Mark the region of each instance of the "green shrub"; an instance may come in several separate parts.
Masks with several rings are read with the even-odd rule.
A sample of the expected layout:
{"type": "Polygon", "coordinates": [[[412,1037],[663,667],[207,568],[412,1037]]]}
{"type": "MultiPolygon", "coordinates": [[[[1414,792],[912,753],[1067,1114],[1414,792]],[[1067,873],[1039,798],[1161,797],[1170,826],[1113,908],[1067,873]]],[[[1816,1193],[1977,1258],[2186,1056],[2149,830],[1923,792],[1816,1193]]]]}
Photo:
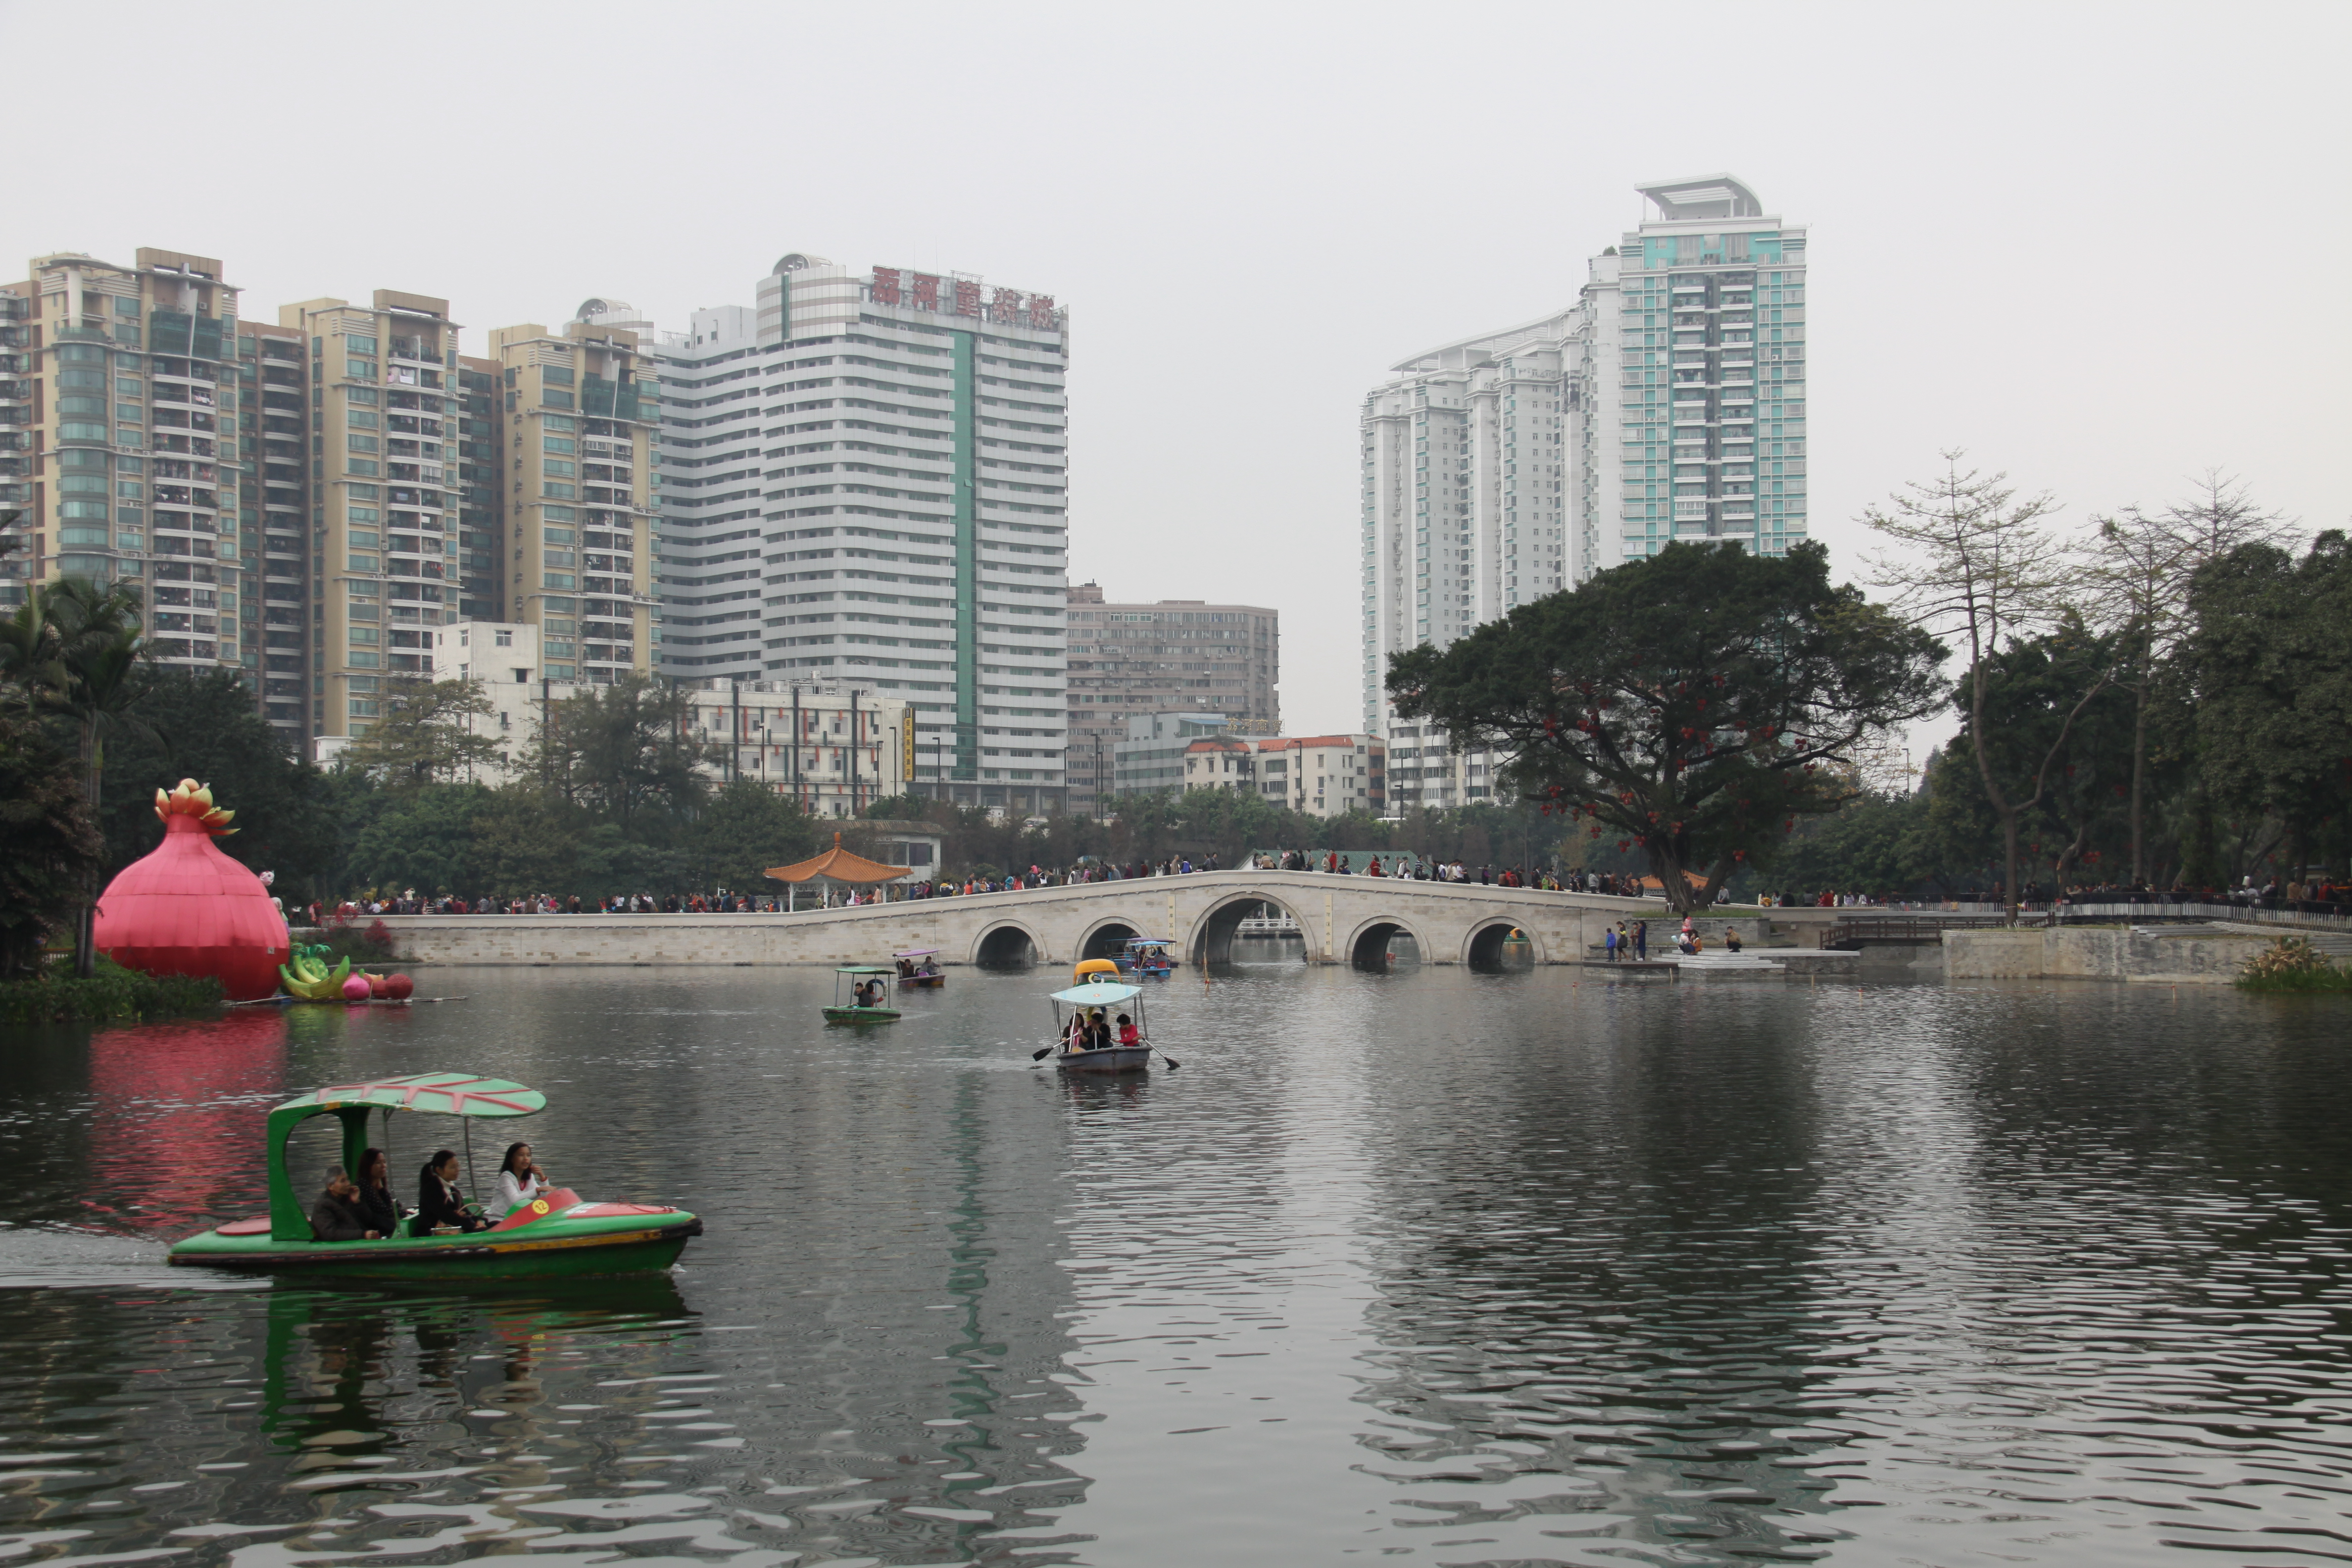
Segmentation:
{"type": "Polygon", "coordinates": [[[131,1020],[202,1015],[217,1011],[225,1000],[220,982],[209,977],[152,976],[123,968],[100,956],[94,975],[87,980],[73,978],[62,963],[33,979],[0,983],[0,1026],[131,1020]]]}
{"type": "Polygon", "coordinates": [[[2315,949],[2306,938],[2283,936],[2246,963],[2235,983],[2242,989],[2267,991],[2315,992],[2352,991],[2352,964],[2336,964],[2315,949]]]}

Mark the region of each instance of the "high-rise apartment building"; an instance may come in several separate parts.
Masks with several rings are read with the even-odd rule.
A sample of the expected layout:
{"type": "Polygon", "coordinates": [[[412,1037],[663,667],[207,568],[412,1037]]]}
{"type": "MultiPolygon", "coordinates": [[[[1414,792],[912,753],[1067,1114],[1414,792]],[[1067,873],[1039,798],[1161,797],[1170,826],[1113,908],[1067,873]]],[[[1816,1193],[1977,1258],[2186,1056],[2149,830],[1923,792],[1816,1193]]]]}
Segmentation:
{"type": "Polygon", "coordinates": [[[278,322],[309,341],[310,696],[312,741],[361,736],[382,711],[387,680],[429,678],[432,629],[456,618],[457,531],[454,468],[457,329],[445,300],[379,289],[365,307],[330,298],[281,307],[278,322]]]}
{"type": "Polygon", "coordinates": [[[311,725],[310,573],[309,342],[299,330],[247,320],[238,331],[239,427],[247,481],[239,514],[242,646],[249,657],[258,644],[261,712],[300,753],[307,752],[311,725]]]}
{"type": "Polygon", "coordinates": [[[1100,585],[1091,583],[1068,587],[1068,807],[1074,814],[1098,814],[1114,790],[1113,748],[1127,737],[1129,718],[1179,711],[1217,713],[1234,733],[1269,735],[1279,732],[1279,616],[1274,608],[1200,601],[1107,602],[1100,585]]]}
{"type": "Polygon", "coordinates": [[[793,252],[758,284],[754,307],[695,311],[691,330],[655,340],[665,415],[658,467],[662,668],[681,678],[841,682],[907,702],[917,714],[917,792],[1027,813],[1066,805],[1066,316],[1051,297],[986,286],[974,276],[875,266],[865,272],[793,252]]]}
{"type": "Polygon", "coordinates": [[[540,627],[544,679],[604,684],[653,668],[652,442],[661,406],[652,357],[629,329],[574,320],[559,331],[528,324],[492,331],[489,359],[499,366],[491,400],[496,481],[487,488],[499,504],[489,512],[499,544],[487,552],[499,587],[481,597],[505,609],[503,618],[540,627]]]}
{"type": "Polygon", "coordinates": [[[1768,215],[1746,185],[1724,174],[1641,186],[1659,213],[1593,260],[1580,306],[1585,344],[1574,441],[1579,513],[1595,570],[1651,553],[1670,540],[1729,540],[1770,554],[1805,538],[1805,229],[1768,215]]]}
{"type": "Polygon", "coordinates": [[[139,582],[147,601],[150,655],[164,664],[194,670],[257,668],[260,658],[240,632],[242,599],[252,592],[240,552],[240,502],[253,465],[239,437],[237,293],[216,259],[142,247],[128,268],[71,252],[34,258],[26,280],[0,287],[0,510],[17,510],[21,549],[0,561],[0,609],[23,601],[26,584],[63,575],[139,582]]]}
{"type": "Polygon", "coordinates": [[[1481,623],[1677,539],[1727,539],[1775,554],[1805,537],[1803,340],[1805,230],[1767,215],[1748,187],[1724,174],[1639,186],[1657,213],[1592,259],[1576,304],[1514,329],[1449,343],[1396,364],[1397,377],[1366,397],[1360,423],[1360,691],[1368,731],[1393,734],[1383,683],[1389,655],[1427,642],[1444,647],[1481,623]]]}

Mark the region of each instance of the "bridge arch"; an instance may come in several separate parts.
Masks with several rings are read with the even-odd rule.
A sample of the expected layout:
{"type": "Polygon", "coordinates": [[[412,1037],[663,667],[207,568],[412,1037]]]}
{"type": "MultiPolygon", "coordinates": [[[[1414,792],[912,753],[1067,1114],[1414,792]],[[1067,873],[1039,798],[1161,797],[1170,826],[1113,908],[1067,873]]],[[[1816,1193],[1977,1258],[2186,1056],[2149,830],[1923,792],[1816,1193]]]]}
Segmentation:
{"type": "Polygon", "coordinates": [[[1116,957],[1129,939],[1151,934],[1142,929],[1136,920],[1122,915],[1097,918],[1086,927],[1070,950],[1072,963],[1089,959],[1116,957]]]}
{"type": "Polygon", "coordinates": [[[1384,912],[1360,921],[1339,947],[1339,953],[1359,968],[1383,969],[1388,965],[1388,946],[1392,938],[1401,933],[1412,939],[1423,963],[1433,961],[1438,950],[1432,946],[1421,925],[1408,917],[1384,912]]]}
{"type": "Polygon", "coordinates": [[[1492,969],[1502,967],[1507,943],[1514,931],[1526,939],[1534,963],[1540,965],[1549,962],[1543,951],[1541,937],[1532,927],[1520,924],[1518,918],[1506,914],[1491,914],[1474,919],[1464,932],[1459,963],[1475,968],[1492,969]]]}
{"type": "Polygon", "coordinates": [[[1020,965],[1051,963],[1051,952],[1042,937],[1027,922],[1001,915],[987,921],[973,941],[967,962],[973,964],[1020,965]]]}
{"type": "Polygon", "coordinates": [[[1222,963],[1230,961],[1232,942],[1241,921],[1261,904],[1277,908],[1297,923],[1303,935],[1307,935],[1307,951],[1310,957],[1317,950],[1310,924],[1302,908],[1280,893],[1245,888],[1223,895],[1195,920],[1183,942],[1187,963],[1222,963]]]}

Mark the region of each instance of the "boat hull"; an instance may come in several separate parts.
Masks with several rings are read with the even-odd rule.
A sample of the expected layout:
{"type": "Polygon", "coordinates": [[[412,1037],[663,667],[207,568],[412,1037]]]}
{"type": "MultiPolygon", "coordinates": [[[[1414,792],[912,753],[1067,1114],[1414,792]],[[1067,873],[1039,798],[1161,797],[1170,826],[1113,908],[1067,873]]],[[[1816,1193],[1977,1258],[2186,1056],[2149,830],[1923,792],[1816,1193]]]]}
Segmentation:
{"type": "Polygon", "coordinates": [[[912,988],[941,988],[944,984],[945,975],[918,975],[901,978],[898,983],[900,989],[912,988]]]}
{"type": "Polygon", "coordinates": [[[867,1008],[826,1006],[823,1012],[828,1024],[880,1024],[898,1021],[901,1016],[898,1010],[886,1008],[867,1008]]]}
{"type": "Polygon", "coordinates": [[[461,1235],[331,1243],[276,1239],[267,1234],[200,1233],[172,1247],[168,1261],[173,1265],[294,1274],[309,1277],[410,1280],[530,1279],[653,1272],[669,1268],[690,1238],[703,1232],[700,1218],[681,1210],[637,1216],[567,1220],[556,1215],[529,1226],[461,1235]]]}
{"type": "Polygon", "coordinates": [[[1144,1047],[1120,1047],[1079,1051],[1062,1050],[1055,1054],[1056,1064],[1064,1069],[1071,1071],[1114,1072],[1144,1070],[1148,1066],[1151,1048],[1144,1047]]]}

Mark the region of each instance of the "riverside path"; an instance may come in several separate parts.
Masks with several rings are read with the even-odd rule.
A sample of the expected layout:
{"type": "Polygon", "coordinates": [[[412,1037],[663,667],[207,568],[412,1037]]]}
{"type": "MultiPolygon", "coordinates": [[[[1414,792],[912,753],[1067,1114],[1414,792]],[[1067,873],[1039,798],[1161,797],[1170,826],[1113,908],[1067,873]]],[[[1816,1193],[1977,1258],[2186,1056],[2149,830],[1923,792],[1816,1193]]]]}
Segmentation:
{"type": "MultiPolygon", "coordinates": [[[[1381,963],[1392,938],[1409,935],[1425,963],[1481,963],[1495,961],[1514,930],[1524,935],[1537,963],[1579,963],[1617,921],[1650,920],[1654,946],[1665,941],[1665,907],[1661,902],[1591,894],[1316,873],[1239,869],[775,914],[384,916],[401,962],[459,964],[824,964],[873,961],[894,951],[935,948],[948,963],[1033,962],[1055,965],[1108,954],[1132,936],[1167,939],[1192,963],[1224,961],[1241,922],[1267,905],[1297,921],[1307,963],[1381,963]]],[[[1775,923],[1812,916],[1811,910],[1774,910],[1775,923]]]]}

